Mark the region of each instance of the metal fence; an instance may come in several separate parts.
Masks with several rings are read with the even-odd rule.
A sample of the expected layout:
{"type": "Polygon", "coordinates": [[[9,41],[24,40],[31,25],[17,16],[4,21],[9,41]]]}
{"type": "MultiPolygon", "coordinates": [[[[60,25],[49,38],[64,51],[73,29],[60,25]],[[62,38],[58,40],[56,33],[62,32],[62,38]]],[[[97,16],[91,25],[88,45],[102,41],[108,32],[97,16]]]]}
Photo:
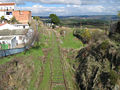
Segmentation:
{"type": "Polygon", "coordinates": [[[15,54],[20,53],[26,50],[26,47],[22,48],[12,49],[4,50],[0,50],[0,57],[8,56],[11,55],[15,54]]]}

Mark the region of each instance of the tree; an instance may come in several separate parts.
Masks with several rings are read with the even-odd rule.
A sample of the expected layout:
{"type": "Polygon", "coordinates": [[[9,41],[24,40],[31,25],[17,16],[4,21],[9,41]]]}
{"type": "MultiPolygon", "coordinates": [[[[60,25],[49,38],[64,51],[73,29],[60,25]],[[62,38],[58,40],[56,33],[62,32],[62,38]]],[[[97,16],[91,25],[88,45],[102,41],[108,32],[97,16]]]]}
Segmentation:
{"type": "Polygon", "coordinates": [[[118,11],[118,15],[120,18],[120,11],[118,11]]]}
{"type": "Polygon", "coordinates": [[[1,18],[1,21],[4,21],[5,19],[5,17],[3,15],[1,18]]]}
{"type": "Polygon", "coordinates": [[[59,25],[60,24],[60,20],[58,16],[55,14],[50,14],[50,16],[49,16],[51,20],[51,24],[52,23],[56,25],[59,25]]]}
{"type": "Polygon", "coordinates": [[[38,20],[39,22],[40,18],[39,16],[33,16],[33,20],[34,18],[37,22],[38,20]]]}
{"type": "Polygon", "coordinates": [[[11,24],[12,22],[13,24],[18,22],[15,17],[12,17],[10,20],[11,24]]]}

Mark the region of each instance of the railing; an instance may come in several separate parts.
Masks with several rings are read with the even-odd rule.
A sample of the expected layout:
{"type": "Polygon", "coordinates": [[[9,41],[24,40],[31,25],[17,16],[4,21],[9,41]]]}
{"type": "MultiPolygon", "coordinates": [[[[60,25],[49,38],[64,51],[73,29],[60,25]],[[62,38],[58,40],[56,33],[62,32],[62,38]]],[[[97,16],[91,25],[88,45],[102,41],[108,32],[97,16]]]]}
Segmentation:
{"type": "Polygon", "coordinates": [[[3,57],[15,54],[20,53],[26,50],[26,47],[22,48],[12,49],[4,50],[0,50],[0,57],[3,57]]]}

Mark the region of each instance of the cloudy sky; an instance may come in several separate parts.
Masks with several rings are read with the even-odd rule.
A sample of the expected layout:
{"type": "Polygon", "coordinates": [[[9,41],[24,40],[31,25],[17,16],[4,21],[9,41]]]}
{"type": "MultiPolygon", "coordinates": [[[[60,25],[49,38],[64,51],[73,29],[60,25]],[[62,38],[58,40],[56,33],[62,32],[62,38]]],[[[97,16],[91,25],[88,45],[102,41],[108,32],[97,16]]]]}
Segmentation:
{"type": "Polygon", "coordinates": [[[120,11],[120,0],[0,0],[0,2],[15,2],[17,3],[16,8],[19,9],[24,10],[28,10],[32,11],[32,15],[47,16],[52,13],[54,13],[60,16],[64,16],[81,15],[117,15],[118,11],[120,11]]]}

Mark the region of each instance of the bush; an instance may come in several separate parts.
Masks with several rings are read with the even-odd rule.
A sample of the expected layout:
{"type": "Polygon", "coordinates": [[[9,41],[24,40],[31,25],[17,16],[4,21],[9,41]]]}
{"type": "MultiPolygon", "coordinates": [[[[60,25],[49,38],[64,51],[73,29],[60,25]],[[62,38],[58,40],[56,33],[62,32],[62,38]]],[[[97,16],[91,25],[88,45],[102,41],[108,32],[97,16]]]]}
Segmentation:
{"type": "Polygon", "coordinates": [[[107,50],[105,49],[109,48],[109,42],[110,41],[106,40],[104,41],[100,44],[100,48],[104,50],[107,50]]]}
{"type": "Polygon", "coordinates": [[[33,20],[34,18],[37,22],[38,20],[39,22],[40,18],[39,16],[33,16],[33,20]]]}
{"type": "Polygon", "coordinates": [[[88,29],[76,29],[78,30],[74,30],[73,35],[79,38],[79,40],[80,38],[83,43],[88,43],[91,39],[92,35],[91,37],[91,34],[88,29]]]}
{"type": "Polygon", "coordinates": [[[118,79],[119,79],[119,75],[113,70],[112,69],[109,73],[109,77],[111,85],[115,85],[116,84],[118,79]]]}
{"type": "Polygon", "coordinates": [[[54,25],[52,25],[52,29],[55,29],[57,27],[54,25]]]}
{"type": "Polygon", "coordinates": [[[12,17],[10,20],[11,23],[13,24],[18,23],[18,22],[15,17],[12,17]]]}
{"type": "Polygon", "coordinates": [[[5,20],[5,17],[3,15],[1,18],[1,21],[5,20]]]}
{"type": "Polygon", "coordinates": [[[113,70],[109,71],[111,72],[103,72],[100,76],[101,81],[103,84],[104,85],[108,84],[109,80],[110,82],[110,84],[114,86],[117,82],[118,78],[119,80],[119,75],[117,74],[118,73],[113,70]]]}

